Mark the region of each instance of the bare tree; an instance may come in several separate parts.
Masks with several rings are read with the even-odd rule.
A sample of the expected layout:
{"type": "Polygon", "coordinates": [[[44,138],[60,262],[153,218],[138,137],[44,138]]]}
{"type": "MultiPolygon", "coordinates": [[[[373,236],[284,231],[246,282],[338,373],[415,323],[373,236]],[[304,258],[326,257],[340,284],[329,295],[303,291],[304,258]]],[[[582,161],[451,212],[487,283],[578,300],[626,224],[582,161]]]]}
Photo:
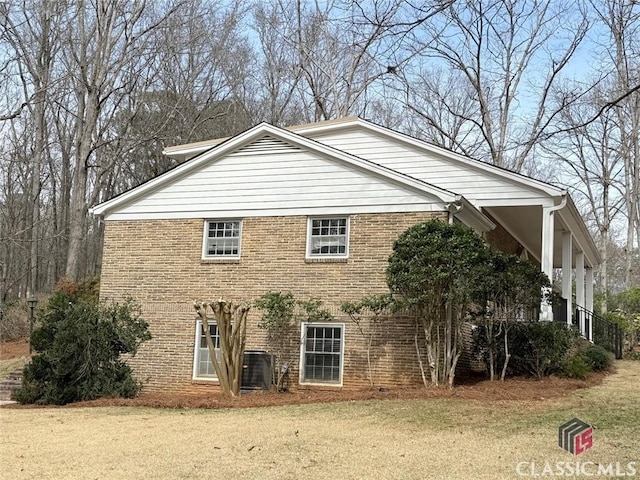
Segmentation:
{"type": "MultiPolygon", "coordinates": [[[[601,108],[602,103],[609,97],[611,83],[601,82],[599,86],[589,94],[565,109],[557,119],[557,128],[564,132],[555,136],[544,148],[554,161],[562,165],[567,175],[566,185],[586,215],[586,220],[597,233],[602,262],[599,271],[600,289],[605,292],[609,289],[609,273],[608,269],[609,249],[612,239],[612,230],[614,222],[619,213],[624,210],[624,183],[621,177],[625,166],[619,147],[616,114],[610,110],[604,112],[595,120],[585,125],[585,121],[601,108]]],[[[559,95],[561,98],[567,95],[566,90],[573,90],[575,86],[567,85],[559,95]]],[[[603,311],[607,309],[605,300],[603,311]]]]}
{"type": "Polygon", "coordinates": [[[307,121],[327,120],[352,114],[365,115],[371,100],[379,95],[385,77],[393,74],[399,61],[393,58],[386,36],[389,26],[386,19],[393,16],[398,7],[392,4],[378,14],[384,19],[376,23],[366,21],[365,12],[358,3],[335,0],[330,2],[314,4],[300,0],[272,0],[256,10],[256,24],[265,57],[270,66],[266,78],[274,113],[278,113],[277,102],[285,106],[294,102],[301,107],[307,121]]]}
{"type": "Polygon", "coordinates": [[[612,96],[621,98],[613,109],[618,131],[618,149],[624,165],[624,196],[627,221],[625,286],[631,288],[631,279],[640,258],[638,250],[640,246],[640,91],[638,87],[640,83],[640,5],[636,2],[627,2],[619,0],[608,0],[602,3],[592,2],[593,7],[599,19],[607,28],[610,42],[606,50],[615,73],[615,86],[612,96]]]}
{"type": "Polygon", "coordinates": [[[99,0],[94,3],[87,3],[83,0],[78,0],[70,10],[66,32],[64,58],[66,69],[70,74],[73,99],[71,106],[75,120],[73,127],[74,142],[73,149],[73,173],[70,198],[71,208],[69,220],[69,241],[66,270],[66,276],[75,280],[80,277],[83,245],[86,234],[86,217],[89,200],[89,173],[95,158],[95,150],[99,146],[101,121],[109,121],[102,116],[108,107],[119,100],[123,92],[131,91],[137,79],[134,75],[139,61],[135,58],[143,54],[141,47],[149,30],[148,24],[141,21],[146,4],[142,1],[129,2],[121,0],[99,0]]]}
{"type": "Polygon", "coordinates": [[[589,26],[585,16],[572,4],[564,4],[550,0],[533,1],[519,0],[492,1],[478,0],[456,2],[444,11],[435,21],[425,22],[411,32],[408,47],[416,51],[424,62],[417,71],[405,73],[410,89],[419,91],[423,83],[436,92],[435,107],[419,109],[420,105],[412,103],[415,98],[429,98],[412,93],[405,95],[405,103],[436,130],[444,131],[453,128],[446,138],[462,151],[475,151],[475,142],[482,142],[484,156],[494,164],[517,171],[522,170],[542,136],[548,131],[553,120],[565,106],[561,104],[552,109],[549,99],[554,87],[584,39],[589,26]],[[428,76],[445,69],[457,75],[456,84],[467,86],[454,91],[442,92],[442,88],[429,86],[428,76]],[[444,125],[435,125],[441,121],[431,113],[434,108],[447,111],[447,120],[454,116],[457,120],[444,125]],[[467,98],[471,93],[475,106],[471,107],[467,98]]]}
{"type": "Polygon", "coordinates": [[[102,195],[108,197],[133,187],[165,171],[175,165],[175,161],[162,155],[165,146],[227,136],[249,128],[252,123],[236,93],[246,75],[244,70],[250,62],[251,54],[245,39],[240,35],[240,19],[245,11],[239,2],[229,6],[222,2],[191,2],[184,5],[163,22],[152,34],[153,61],[147,68],[150,81],[139,84],[123,101],[114,119],[107,149],[111,158],[120,150],[122,159],[107,172],[102,195]]]}
{"type": "MultiPolygon", "coordinates": [[[[2,38],[15,54],[14,68],[19,77],[19,82],[14,84],[16,89],[19,85],[26,100],[19,109],[20,114],[24,109],[30,135],[24,138],[29,147],[24,153],[23,160],[28,167],[28,182],[24,191],[24,198],[27,203],[27,209],[25,219],[25,241],[28,246],[26,250],[28,265],[25,278],[26,290],[33,292],[38,290],[44,279],[38,267],[42,264],[39,253],[40,239],[44,230],[41,224],[41,197],[43,186],[43,168],[48,164],[50,135],[48,111],[47,106],[52,87],[56,82],[55,61],[59,48],[59,37],[54,25],[59,21],[62,5],[56,0],[46,0],[42,2],[23,1],[5,5],[3,14],[0,18],[3,28],[2,38]]],[[[14,121],[15,115],[8,118],[14,121]]]]}

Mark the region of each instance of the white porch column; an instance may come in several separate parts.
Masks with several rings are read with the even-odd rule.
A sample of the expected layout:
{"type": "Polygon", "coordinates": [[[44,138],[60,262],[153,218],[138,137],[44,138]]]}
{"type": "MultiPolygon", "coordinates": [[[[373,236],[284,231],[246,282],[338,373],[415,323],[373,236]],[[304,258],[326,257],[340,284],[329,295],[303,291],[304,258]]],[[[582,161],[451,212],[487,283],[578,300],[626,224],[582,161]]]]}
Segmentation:
{"type": "Polygon", "coordinates": [[[572,265],[573,261],[572,256],[572,233],[564,231],[562,235],[562,296],[566,301],[566,314],[567,324],[571,325],[573,307],[572,300],[572,265]]]}
{"type": "MultiPolygon", "coordinates": [[[[593,312],[593,305],[594,297],[593,299],[594,278],[593,267],[586,267],[586,303],[585,307],[588,311],[593,312]]],[[[593,341],[593,316],[589,324],[588,339],[593,341]]]]}
{"type": "MultiPolygon", "coordinates": [[[[555,207],[543,207],[542,212],[542,239],[541,250],[541,268],[543,273],[545,273],[551,281],[553,277],[553,263],[554,227],[554,215],[555,207]]],[[[542,304],[540,312],[540,319],[544,321],[553,321],[553,313],[551,305],[542,304]]]]}
{"type": "MultiPolygon", "coordinates": [[[[584,256],[584,252],[578,252],[576,256],[576,305],[585,309],[585,279],[584,256]]],[[[581,333],[586,336],[584,320],[584,313],[580,313],[580,318],[579,327],[581,333]]]]}

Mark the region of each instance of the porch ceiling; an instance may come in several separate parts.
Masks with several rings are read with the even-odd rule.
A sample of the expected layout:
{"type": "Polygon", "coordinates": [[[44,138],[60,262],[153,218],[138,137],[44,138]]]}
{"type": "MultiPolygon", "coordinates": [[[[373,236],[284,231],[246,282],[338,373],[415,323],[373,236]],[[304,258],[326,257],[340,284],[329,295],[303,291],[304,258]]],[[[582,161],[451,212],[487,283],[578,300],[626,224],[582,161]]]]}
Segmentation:
{"type": "MultiPolygon", "coordinates": [[[[526,248],[530,255],[540,261],[542,245],[542,207],[538,205],[529,206],[492,206],[484,209],[494,218],[520,243],[526,248]]],[[[585,251],[585,265],[593,267],[599,262],[598,253],[593,251],[591,238],[585,238],[585,232],[577,225],[583,221],[571,218],[571,211],[566,207],[555,214],[554,223],[554,268],[562,268],[562,232],[571,231],[573,235],[572,265],[575,265],[576,254],[581,251],[585,251]]]]}

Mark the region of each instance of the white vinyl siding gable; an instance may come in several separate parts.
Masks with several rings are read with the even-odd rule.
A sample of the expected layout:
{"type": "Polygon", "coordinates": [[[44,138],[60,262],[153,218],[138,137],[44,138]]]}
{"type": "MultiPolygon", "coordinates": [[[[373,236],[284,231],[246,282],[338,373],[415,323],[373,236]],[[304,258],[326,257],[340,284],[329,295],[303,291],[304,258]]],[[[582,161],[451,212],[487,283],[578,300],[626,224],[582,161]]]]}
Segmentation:
{"type": "Polygon", "coordinates": [[[332,208],[341,208],[344,213],[423,211],[436,211],[445,209],[441,200],[392,181],[312,152],[266,137],[210,163],[118,209],[109,219],[178,218],[198,218],[216,216],[220,218],[256,216],[291,215],[313,213],[316,208],[320,214],[332,208]]]}
{"type": "Polygon", "coordinates": [[[485,201],[500,198],[509,199],[513,205],[521,200],[525,203],[532,199],[539,199],[542,192],[472,166],[473,161],[462,163],[433,152],[429,152],[368,130],[362,127],[357,127],[328,133],[308,134],[309,138],[397,171],[447,190],[459,193],[473,203],[481,204],[485,201]]]}

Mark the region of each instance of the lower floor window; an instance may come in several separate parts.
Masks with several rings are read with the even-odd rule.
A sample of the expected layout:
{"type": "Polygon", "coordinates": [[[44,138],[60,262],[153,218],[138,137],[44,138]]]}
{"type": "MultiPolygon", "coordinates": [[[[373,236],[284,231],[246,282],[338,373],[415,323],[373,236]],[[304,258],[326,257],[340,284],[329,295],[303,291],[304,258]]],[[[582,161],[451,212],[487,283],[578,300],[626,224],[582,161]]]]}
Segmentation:
{"type": "Polygon", "coordinates": [[[308,383],[342,384],[343,347],[343,334],[344,326],[340,324],[302,324],[301,361],[301,382],[308,383]]]}
{"type": "MultiPolygon", "coordinates": [[[[194,364],[194,378],[208,379],[217,380],[217,376],[211,359],[202,322],[198,320],[196,328],[195,353],[194,364]]],[[[220,339],[216,323],[209,322],[209,329],[211,337],[215,347],[216,358],[220,361],[220,339]]]]}

